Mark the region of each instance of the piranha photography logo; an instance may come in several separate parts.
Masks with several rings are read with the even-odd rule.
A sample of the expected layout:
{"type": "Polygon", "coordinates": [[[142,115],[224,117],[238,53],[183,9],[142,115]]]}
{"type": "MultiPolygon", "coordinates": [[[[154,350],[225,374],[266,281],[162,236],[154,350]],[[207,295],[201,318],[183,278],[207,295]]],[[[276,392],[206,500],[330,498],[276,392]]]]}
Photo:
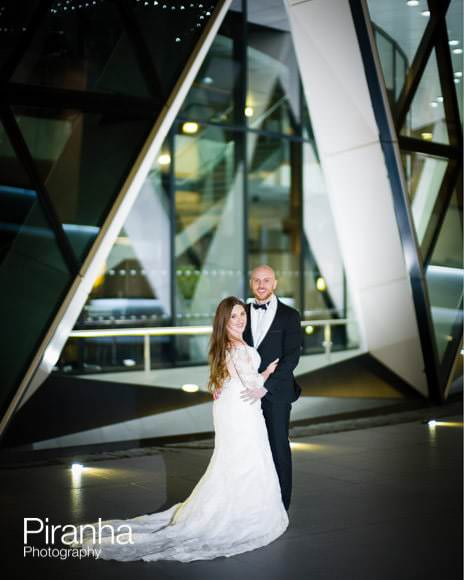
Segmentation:
{"type": "Polygon", "coordinates": [[[43,519],[35,517],[24,518],[23,536],[24,540],[24,557],[43,558],[49,557],[58,558],[62,560],[72,557],[81,559],[87,557],[99,558],[102,551],[101,544],[133,544],[132,531],[130,526],[122,524],[115,528],[112,524],[104,524],[100,517],[95,524],[69,525],[50,524],[48,518],[43,519]],[[30,544],[31,540],[37,540],[42,546],[37,547],[30,544]],[[55,548],[55,543],[61,546],[55,548]]]}

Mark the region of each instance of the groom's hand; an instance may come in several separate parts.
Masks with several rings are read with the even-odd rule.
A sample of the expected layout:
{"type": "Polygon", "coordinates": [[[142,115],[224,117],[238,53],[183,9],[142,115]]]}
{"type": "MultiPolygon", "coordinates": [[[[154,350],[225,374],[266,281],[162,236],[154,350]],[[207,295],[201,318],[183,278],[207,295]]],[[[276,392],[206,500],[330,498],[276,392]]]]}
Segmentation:
{"type": "Polygon", "coordinates": [[[243,390],[241,392],[240,398],[245,402],[252,404],[263,398],[268,392],[266,388],[262,387],[256,388],[246,388],[243,390]]]}

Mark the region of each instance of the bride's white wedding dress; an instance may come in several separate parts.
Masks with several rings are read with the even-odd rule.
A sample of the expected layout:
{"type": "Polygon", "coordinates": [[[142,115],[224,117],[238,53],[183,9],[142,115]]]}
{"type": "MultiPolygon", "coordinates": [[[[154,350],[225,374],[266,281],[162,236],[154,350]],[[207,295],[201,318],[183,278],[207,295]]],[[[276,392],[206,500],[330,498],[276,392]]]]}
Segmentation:
{"type": "MultiPolygon", "coordinates": [[[[261,358],[253,347],[241,346],[233,349],[227,363],[230,376],[225,382],[219,398],[213,402],[213,414],[215,434],[215,448],[208,467],[188,498],[165,511],[124,520],[106,520],[102,524],[111,524],[116,531],[119,525],[131,526],[133,544],[119,544],[109,536],[100,538],[100,543],[92,544],[89,532],[80,545],[103,549],[99,558],[126,561],[142,559],[146,561],[173,560],[185,562],[234,555],[265,546],[283,534],[288,525],[288,516],[282,503],[279,484],[273,461],[260,402],[252,404],[240,400],[240,392],[244,389],[240,377],[248,388],[263,385],[262,377],[257,373],[261,358]]],[[[127,535],[127,528],[121,528],[122,532],[127,535]]]]}

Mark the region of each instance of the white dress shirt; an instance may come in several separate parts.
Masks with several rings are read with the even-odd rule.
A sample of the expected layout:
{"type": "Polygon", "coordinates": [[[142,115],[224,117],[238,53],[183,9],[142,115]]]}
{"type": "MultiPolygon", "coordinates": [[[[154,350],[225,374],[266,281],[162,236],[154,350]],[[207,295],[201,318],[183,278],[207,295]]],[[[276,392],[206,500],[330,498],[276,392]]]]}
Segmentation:
{"type": "MultiPolygon", "coordinates": [[[[266,335],[274,319],[277,309],[278,302],[276,296],[273,294],[267,306],[267,310],[261,309],[255,309],[252,302],[250,306],[251,325],[251,329],[253,340],[253,344],[255,348],[258,348],[260,344],[266,335]]],[[[256,300],[254,303],[257,304],[256,300]]]]}

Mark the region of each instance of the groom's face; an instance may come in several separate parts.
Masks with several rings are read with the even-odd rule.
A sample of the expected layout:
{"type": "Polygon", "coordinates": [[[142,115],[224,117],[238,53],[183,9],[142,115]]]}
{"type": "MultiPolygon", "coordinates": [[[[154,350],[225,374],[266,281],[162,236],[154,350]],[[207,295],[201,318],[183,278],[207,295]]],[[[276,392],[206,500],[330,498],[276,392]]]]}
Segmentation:
{"type": "Polygon", "coordinates": [[[257,267],[252,273],[250,281],[250,287],[255,297],[258,302],[266,302],[272,295],[277,285],[275,275],[272,269],[265,267],[257,267]]]}

